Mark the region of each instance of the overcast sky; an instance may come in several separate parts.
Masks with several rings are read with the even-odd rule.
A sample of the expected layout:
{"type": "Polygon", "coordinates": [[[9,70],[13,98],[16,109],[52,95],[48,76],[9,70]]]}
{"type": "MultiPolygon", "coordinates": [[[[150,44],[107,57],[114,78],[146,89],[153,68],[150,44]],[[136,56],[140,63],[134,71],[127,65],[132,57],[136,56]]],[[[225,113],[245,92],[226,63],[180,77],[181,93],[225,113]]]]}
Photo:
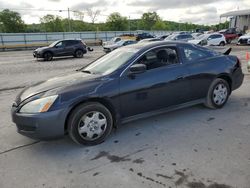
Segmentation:
{"type": "MultiPolygon", "coordinates": [[[[226,12],[240,9],[250,9],[250,0],[28,0],[14,0],[8,1],[4,0],[0,0],[0,9],[8,8],[19,12],[26,23],[39,23],[39,18],[47,14],[55,14],[64,18],[67,18],[67,12],[63,11],[59,12],[59,10],[67,10],[68,7],[71,10],[85,12],[83,19],[85,21],[90,21],[86,13],[86,9],[91,8],[101,10],[101,14],[98,18],[97,22],[104,22],[109,14],[113,12],[118,12],[122,15],[134,19],[139,18],[143,12],[151,11],[155,11],[159,14],[161,18],[165,20],[185,22],[190,22],[200,24],[205,24],[207,25],[219,23],[219,15],[226,12]],[[37,11],[39,10],[45,10],[43,11],[37,11]],[[26,10],[19,10],[24,9],[26,10]]],[[[81,19],[77,15],[71,12],[71,17],[75,19],[81,19]]]]}

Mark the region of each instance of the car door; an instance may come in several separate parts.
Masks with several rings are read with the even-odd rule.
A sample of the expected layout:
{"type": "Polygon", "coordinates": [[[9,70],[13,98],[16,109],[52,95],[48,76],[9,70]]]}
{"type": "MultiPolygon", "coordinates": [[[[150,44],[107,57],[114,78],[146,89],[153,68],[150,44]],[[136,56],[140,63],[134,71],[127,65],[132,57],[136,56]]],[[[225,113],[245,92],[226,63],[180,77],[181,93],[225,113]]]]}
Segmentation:
{"type": "Polygon", "coordinates": [[[191,91],[191,95],[190,100],[196,100],[205,98],[207,94],[209,86],[214,78],[214,66],[219,66],[212,62],[211,61],[211,55],[213,54],[208,54],[208,52],[201,50],[198,46],[184,45],[180,48],[182,54],[183,60],[186,65],[186,67],[189,71],[189,79],[191,83],[191,88],[190,86],[191,91]]]}
{"type": "Polygon", "coordinates": [[[64,52],[65,42],[64,41],[60,41],[54,46],[53,51],[54,55],[56,56],[60,56],[64,55],[65,50],[64,52]]]}
{"type": "Polygon", "coordinates": [[[137,64],[141,63],[145,64],[147,68],[146,72],[140,74],[132,75],[131,77],[129,70],[123,73],[120,78],[120,102],[121,106],[122,118],[157,110],[168,107],[173,105],[177,105],[188,101],[190,93],[190,82],[186,79],[185,79],[188,74],[188,71],[185,66],[180,60],[177,48],[173,47],[163,47],[150,50],[141,55],[141,57],[136,61],[132,64],[137,64]],[[167,51],[167,57],[164,57],[164,52],[166,56],[167,51]]]}
{"type": "Polygon", "coordinates": [[[73,40],[68,40],[64,41],[65,43],[64,54],[65,56],[69,55],[73,55],[75,50],[75,46],[77,45],[77,41],[73,40]]]}

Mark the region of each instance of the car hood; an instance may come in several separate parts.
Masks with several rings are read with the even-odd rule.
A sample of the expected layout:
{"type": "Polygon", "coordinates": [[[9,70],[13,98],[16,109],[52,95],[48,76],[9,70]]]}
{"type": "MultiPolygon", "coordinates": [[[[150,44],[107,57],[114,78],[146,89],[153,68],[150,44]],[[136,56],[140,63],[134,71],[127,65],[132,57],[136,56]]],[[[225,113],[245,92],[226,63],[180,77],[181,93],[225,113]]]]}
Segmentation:
{"type": "Polygon", "coordinates": [[[203,40],[199,39],[194,39],[196,40],[190,40],[187,42],[194,44],[198,44],[203,40]]]}
{"type": "Polygon", "coordinates": [[[44,47],[38,48],[34,51],[41,51],[46,50],[52,48],[48,46],[44,47]]]}
{"type": "Polygon", "coordinates": [[[52,78],[48,80],[38,83],[23,90],[18,96],[16,100],[17,104],[30,97],[36,95],[40,93],[47,92],[51,90],[62,89],[76,84],[83,83],[87,83],[91,81],[95,80],[99,77],[102,77],[99,75],[97,75],[80,72],[76,72],[76,73],[65,75],[60,76],[52,78]]]}

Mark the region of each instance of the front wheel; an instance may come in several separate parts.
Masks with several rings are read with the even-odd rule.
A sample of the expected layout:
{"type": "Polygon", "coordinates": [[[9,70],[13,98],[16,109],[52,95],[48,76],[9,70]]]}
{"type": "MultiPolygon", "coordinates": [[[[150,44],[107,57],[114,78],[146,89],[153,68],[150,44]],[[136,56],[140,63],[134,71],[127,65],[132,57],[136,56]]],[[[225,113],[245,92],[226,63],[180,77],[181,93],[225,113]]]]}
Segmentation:
{"type": "Polygon", "coordinates": [[[209,108],[214,109],[222,108],[226,103],[230,94],[230,88],[228,82],[222,79],[218,78],[214,80],[210,86],[210,87],[208,91],[206,100],[205,105],[206,106],[209,108]]]}
{"type": "Polygon", "coordinates": [[[50,52],[45,52],[44,55],[44,60],[47,61],[51,61],[53,58],[53,54],[50,52]]]}
{"type": "Polygon", "coordinates": [[[219,46],[225,46],[225,42],[223,41],[221,42],[220,42],[219,46]]]}
{"type": "Polygon", "coordinates": [[[110,112],[106,107],[99,103],[94,102],[90,102],[90,103],[83,104],[77,107],[71,114],[69,118],[68,124],[68,128],[69,134],[72,140],[79,144],[88,145],[94,145],[102,143],[109,135],[111,133],[113,125],[113,120],[112,116],[110,112]]]}

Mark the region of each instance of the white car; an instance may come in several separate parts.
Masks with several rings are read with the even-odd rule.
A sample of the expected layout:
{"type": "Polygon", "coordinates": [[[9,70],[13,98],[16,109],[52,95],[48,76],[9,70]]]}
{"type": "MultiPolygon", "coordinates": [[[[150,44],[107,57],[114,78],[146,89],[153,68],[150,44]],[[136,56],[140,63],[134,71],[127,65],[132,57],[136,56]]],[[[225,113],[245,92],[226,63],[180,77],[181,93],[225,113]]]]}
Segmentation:
{"type": "Polygon", "coordinates": [[[122,38],[120,37],[115,37],[113,38],[109,41],[103,42],[103,46],[110,45],[114,44],[122,40],[122,38]]]}
{"type": "Polygon", "coordinates": [[[238,44],[248,44],[249,46],[250,42],[250,32],[246,34],[240,37],[239,37],[237,45],[238,44]]]}
{"type": "Polygon", "coordinates": [[[211,34],[204,34],[198,37],[197,39],[188,41],[189,42],[195,44],[205,46],[203,45],[214,46],[225,46],[226,42],[226,40],[223,34],[217,33],[213,33],[211,34]]]}
{"type": "Polygon", "coordinates": [[[103,46],[103,48],[104,52],[108,53],[114,50],[123,46],[125,46],[137,43],[137,41],[133,40],[122,40],[118,42],[110,45],[103,46]]]}

